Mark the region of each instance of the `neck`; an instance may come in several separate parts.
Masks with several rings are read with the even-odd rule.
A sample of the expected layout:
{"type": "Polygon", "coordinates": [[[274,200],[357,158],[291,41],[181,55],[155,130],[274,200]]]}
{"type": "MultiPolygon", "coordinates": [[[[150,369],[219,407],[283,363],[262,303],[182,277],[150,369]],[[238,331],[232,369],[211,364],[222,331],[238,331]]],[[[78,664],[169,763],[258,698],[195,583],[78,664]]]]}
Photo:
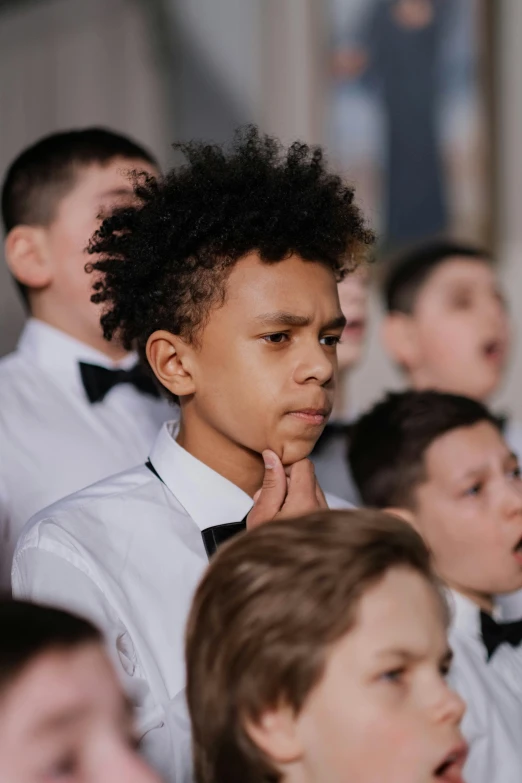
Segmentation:
{"type": "Polygon", "coordinates": [[[455,584],[448,583],[448,586],[470,600],[475,604],[483,611],[491,615],[494,609],[494,605],[493,596],[490,594],[471,590],[455,584]]]}
{"type": "Polygon", "coordinates": [[[193,414],[189,404],[182,404],[182,411],[180,428],[177,440],[178,444],[196,458],[233,483],[252,497],[262,484],[264,473],[264,467],[261,455],[229,440],[225,435],[216,430],[193,414]]]}
{"type": "Polygon", "coordinates": [[[103,354],[113,361],[117,361],[123,358],[127,352],[117,340],[109,341],[105,340],[101,331],[82,329],[82,325],[81,321],[69,321],[65,319],[61,319],[58,314],[50,314],[43,308],[36,306],[31,306],[31,316],[36,319],[56,329],[103,354]]]}

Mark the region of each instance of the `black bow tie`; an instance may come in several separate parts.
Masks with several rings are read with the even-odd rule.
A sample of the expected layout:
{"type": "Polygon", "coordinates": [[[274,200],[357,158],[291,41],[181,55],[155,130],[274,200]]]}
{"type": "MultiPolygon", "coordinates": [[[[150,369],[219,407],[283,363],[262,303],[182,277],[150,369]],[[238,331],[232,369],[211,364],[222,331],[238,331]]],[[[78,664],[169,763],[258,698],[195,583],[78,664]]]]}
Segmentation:
{"type": "Polygon", "coordinates": [[[488,614],[481,611],[480,616],[482,638],[488,653],[488,660],[490,660],[497,648],[503,643],[507,643],[514,647],[520,646],[522,639],[522,620],[512,622],[498,623],[488,614]]]}
{"type": "MultiPolygon", "coordinates": [[[[241,522],[225,523],[204,529],[201,534],[207,555],[209,559],[217,551],[218,547],[236,535],[246,530],[248,513],[241,522]]],[[[164,483],[162,478],[149,459],[146,463],[146,467],[163,483],[164,483]]]]}
{"type": "Polygon", "coordinates": [[[129,383],[141,392],[158,398],[160,394],[152,379],[145,374],[138,363],[129,370],[119,369],[111,369],[89,363],[79,362],[79,366],[82,380],[88,398],[91,403],[100,402],[113,387],[119,384],[129,383]]]}

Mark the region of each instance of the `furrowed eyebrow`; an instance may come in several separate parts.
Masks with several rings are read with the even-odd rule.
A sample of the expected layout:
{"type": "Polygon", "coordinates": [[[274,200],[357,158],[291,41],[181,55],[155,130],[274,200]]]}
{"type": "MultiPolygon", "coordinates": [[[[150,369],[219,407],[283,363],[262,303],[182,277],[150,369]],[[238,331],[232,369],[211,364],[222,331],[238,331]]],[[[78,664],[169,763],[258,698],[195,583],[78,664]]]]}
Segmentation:
{"type": "MultiPolygon", "coordinates": [[[[304,327],[310,325],[312,319],[307,316],[301,316],[285,311],[277,311],[275,312],[262,314],[256,317],[256,321],[264,325],[277,326],[289,326],[304,327]]],[[[344,315],[340,314],[322,327],[322,331],[334,329],[342,329],[346,324],[346,319],[344,315]]]]}
{"type": "Polygon", "coordinates": [[[311,323],[311,319],[307,316],[301,316],[285,311],[277,311],[270,313],[265,313],[257,316],[255,320],[265,325],[284,326],[307,326],[311,323]]]}
{"type": "Polygon", "coordinates": [[[336,317],[330,321],[323,327],[323,331],[331,330],[336,329],[343,329],[346,325],[347,321],[344,315],[340,313],[340,315],[336,317]]]}

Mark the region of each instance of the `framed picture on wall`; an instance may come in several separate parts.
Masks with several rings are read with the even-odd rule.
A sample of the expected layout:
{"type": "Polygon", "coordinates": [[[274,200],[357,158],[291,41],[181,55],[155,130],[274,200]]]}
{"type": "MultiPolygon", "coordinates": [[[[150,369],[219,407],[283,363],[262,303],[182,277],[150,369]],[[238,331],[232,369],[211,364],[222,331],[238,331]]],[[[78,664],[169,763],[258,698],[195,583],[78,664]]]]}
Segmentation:
{"type": "Polygon", "coordinates": [[[492,16],[486,0],[329,0],[327,140],[331,152],[348,179],[355,183],[360,198],[385,247],[390,249],[444,233],[483,244],[492,241],[493,212],[491,79],[484,76],[491,73],[492,16]]]}

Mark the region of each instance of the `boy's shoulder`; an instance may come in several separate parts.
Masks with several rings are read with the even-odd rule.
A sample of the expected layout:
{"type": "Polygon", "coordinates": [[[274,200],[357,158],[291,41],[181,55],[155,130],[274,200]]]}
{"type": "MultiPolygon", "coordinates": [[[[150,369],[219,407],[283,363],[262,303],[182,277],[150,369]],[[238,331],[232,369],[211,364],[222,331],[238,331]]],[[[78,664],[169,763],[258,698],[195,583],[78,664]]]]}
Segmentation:
{"type": "Polygon", "coordinates": [[[330,493],[326,492],[325,495],[325,499],[327,503],[329,509],[334,510],[345,510],[354,509],[356,506],[350,502],[344,499],[330,493]]]}
{"type": "Polygon", "coordinates": [[[135,535],[136,529],[146,526],[150,529],[153,520],[161,520],[163,508],[165,515],[171,515],[177,500],[172,496],[168,499],[163,486],[145,465],[141,465],[104,479],[62,499],[35,514],[26,525],[20,537],[16,550],[15,559],[28,549],[34,548],[52,550],[56,547],[69,548],[78,552],[90,549],[93,541],[99,545],[102,540],[122,540],[126,537],[135,535]]]}

